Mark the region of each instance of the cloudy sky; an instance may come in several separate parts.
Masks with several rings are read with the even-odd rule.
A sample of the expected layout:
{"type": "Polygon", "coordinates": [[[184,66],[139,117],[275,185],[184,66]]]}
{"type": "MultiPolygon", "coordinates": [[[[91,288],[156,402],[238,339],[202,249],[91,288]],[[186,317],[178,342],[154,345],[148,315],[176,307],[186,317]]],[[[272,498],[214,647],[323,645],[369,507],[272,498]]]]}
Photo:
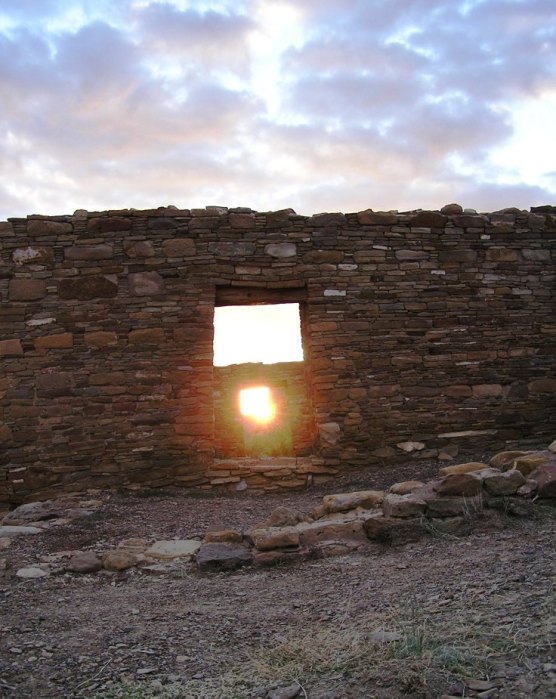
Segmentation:
{"type": "Polygon", "coordinates": [[[338,210],[436,208],[452,201],[481,210],[555,203],[556,177],[556,0],[95,0],[0,0],[0,219],[32,213],[72,213],[75,209],[144,208],[170,204],[185,208],[209,205],[246,206],[261,210],[291,207],[302,214],[338,210]]]}

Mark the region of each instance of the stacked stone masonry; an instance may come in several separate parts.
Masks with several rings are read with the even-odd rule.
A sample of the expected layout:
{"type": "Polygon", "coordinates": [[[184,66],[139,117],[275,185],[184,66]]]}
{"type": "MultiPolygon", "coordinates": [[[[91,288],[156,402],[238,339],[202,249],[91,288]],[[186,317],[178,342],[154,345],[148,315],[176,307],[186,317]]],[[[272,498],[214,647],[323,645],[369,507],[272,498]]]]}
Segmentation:
{"type": "Polygon", "coordinates": [[[304,217],[288,210],[267,213],[216,207],[183,211],[172,207],[143,211],[76,212],[73,216],[32,216],[0,223],[0,502],[18,502],[28,497],[95,486],[210,486],[221,439],[215,432],[215,370],[213,366],[213,318],[215,303],[297,301],[301,306],[307,400],[311,412],[303,436],[314,435],[313,445],[295,445],[283,486],[303,484],[310,476],[307,459],[319,470],[393,461],[401,458],[455,454],[459,445],[472,443],[495,449],[512,444],[542,441],[554,432],[555,359],[554,274],[556,207],[474,214],[452,205],[440,211],[332,213],[304,217]],[[302,469],[290,468],[297,456],[302,469]]]}

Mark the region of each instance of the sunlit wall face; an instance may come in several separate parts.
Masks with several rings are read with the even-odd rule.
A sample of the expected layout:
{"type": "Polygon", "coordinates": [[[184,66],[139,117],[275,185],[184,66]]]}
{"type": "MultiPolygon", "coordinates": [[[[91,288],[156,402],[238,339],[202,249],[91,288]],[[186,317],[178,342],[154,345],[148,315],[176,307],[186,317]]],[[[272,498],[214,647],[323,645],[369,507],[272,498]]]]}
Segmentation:
{"type": "Polygon", "coordinates": [[[214,366],[248,363],[269,363],[303,361],[299,305],[298,303],[282,304],[243,306],[225,306],[215,308],[214,325],[214,366]]]}

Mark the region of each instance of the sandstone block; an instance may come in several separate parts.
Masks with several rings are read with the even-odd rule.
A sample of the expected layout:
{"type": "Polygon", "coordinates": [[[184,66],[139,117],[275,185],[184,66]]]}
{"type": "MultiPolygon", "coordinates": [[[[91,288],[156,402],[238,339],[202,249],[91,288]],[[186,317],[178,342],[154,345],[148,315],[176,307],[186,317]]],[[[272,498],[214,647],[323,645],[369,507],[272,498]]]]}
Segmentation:
{"type": "Polygon", "coordinates": [[[395,225],[397,222],[397,214],[392,212],[375,212],[370,209],[369,210],[363,211],[357,213],[358,222],[363,225],[379,225],[384,226],[395,225]]]}
{"type": "Polygon", "coordinates": [[[20,340],[14,338],[0,341],[0,357],[17,356],[23,356],[23,349],[20,340]]]}
{"type": "Polygon", "coordinates": [[[339,250],[314,250],[304,254],[303,260],[305,263],[309,263],[322,264],[320,263],[336,264],[340,263],[344,258],[344,252],[339,250]]]}
{"type": "Polygon", "coordinates": [[[556,379],[548,378],[533,381],[528,384],[529,391],[532,393],[545,393],[550,394],[556,392],[556,379]]]}
{"type": "Polygon", "coordinates": [[[11,441],[13,437],[12,431],[8,424],[0,423],[0,445],[5,444],[11,441]]]}
{"type": "Polygon", "coordinates": [[[482,490],[482,482],[481,478],[476,476],[474,471],[473,472],[461,473],[450,474],[446,476],[440,481],[436,482],[433,487],[438,495],[455,496],[463,496],[468,497],[476,495],[482,490]]]}
{"type": "Polygon", "coordinates": [[[256,223],[254,214],[246,213],[229,213],[229,223],[231,228],[236,229],[248,229],[250,230],[255,228],[256,223]]]}
{"type": "Polygon", "coordinates": [[[27,226],[27,234],[30,236],[42,236],[44,235],[53,236],[63,235],[72,232],[72,225],[69,223],[46,220],[38,219],[33,219],[28,221],[27,226]]]}
{"type": "Polygon", "coordinates": [[[513,468],[521,472],[524,476],[528,477],[535,469],[546,464],[550,464],[553,460],[552,457],[553,455],[549,452],[543,453],[534,452],[518,457],[513,460],[513,468]]]}
{"type": "Polygon", "coordinates": [[[258,550],[267,550],[281,548],[295,547],[299,546],[300,537],[299,532],[293,528],[270,527],[262,529],[253,529],[248,532],[248,536],[258,550]]]}
{"type": "Polygon", "coordinates": [[[95,245],[77,245],[70,247],[65,250],[65,259],[72,261],[88,261],[108,259],[112,258],[114,254],[113,246],[109,244],[99,244],[95,245]]]}
{"type": "Polygon", "coordinates": [[[488,493],[497,496],[507,496],[516,494],[518,489],[525,484],[526,480],[522,473],[515,469],[503,472],[491,474],[482,477],[484,486],[488,493]]]}
{"type": "Polygon", "coordinates": [[[102,331],[86,332],[84,336],[85,343],[88,347],[97,348],[106,347],[116,345],[118,340],[116,332],[102,331]]]}
{"type": "Polygon", "coordinates": [[[208,543],[203,545],[197,553],[196,558],[196,562],[201,572],[207,572],[225,570],[234,570],[238,568],[251,563],[253,559],[253,555],[249,549],[242,545],[230,543],[208,543]]]}
{"type": "Polygon", "coordinates": [[[13,262],[18,266],[29,264],[48,265],[54,263],[54,252],[52,248],[39,246],[29,246],[25,248],[17,248],[12,255],[13,262]]]}
{"type": "Polygon", "coordinates": [[[282,259],[288,258],[296,256],[297,252],[297,246],[293,243],[271,243],[265,246],[265,253],[270,256],[275,258],[282,259]]]}
{"type": "Polygon", "coordinates": [[[474,397],[479,398],[500,397],[502,394],[502,386],[498,384],[483,384],[472,386],[472,392],[474,397]]]}
{"type": "Polygon", "coordinates": [[[151,242],[144,240],[138,241],[124,241],[123,248],[126,255],[130,258],[149,258],[155,256],[155,252],[151,242]]]}
{"type": "Polygon", "coordinates": [[[505,248],[489,248],[486,253],[486,259],[493,262],[515,262],[519,260],[518,251],[513,249],[505,248]]]}
{"type": "Polygon", "coordinates": [[[329,422],[327,423],[322,423],[318,425],[318,429],[320,437],[322,441],[328,444],[335,444],[339,440],[340,436],[340,427],[337,423],[333,422],[329,422]]]}
{"type": "Polygon", "coordinates": [[[96,553],[92,552],[79,552],[71,557],[66,567],[66,571],[70,572],[82,574],[92,573],[96,572],[102,568],[102,561],[96,553]]]}
{"type": "Polygon", "coordinates": [[[342,213],[320,213],[312,216],[308,219],[308,224],[317,227],[332,227],[346,224],[346,216],[342,213]]]}
{"type": "Polygon", "coordinates": [[[410,518],[416,517],[422,515],[426,508],[426,502],[414,494],[400,495],[390,493],[385,496],[382,505],[383,513],[385,517],[410,518]]]}
{"type": "Polygon", "coordinates": [[[185,557],[190,558],[201,548],[201,542],[197,540],[166,540],[164,541],[158,541],[152,544],[145,552],[146,557],[155,559],[168,560],[185,557]]]}
{"type": "Polygon", "coordinates": [[[384,498],[384,491],[367,490],[369,491],[358,491],[350,493],[335,494],[324,496],[323,500],[323,504],[327,512],[331,513],[340,512],[346,512],[360,507],[366,509],[377,507],[381,504],[384,498]]]}
{"type": "Polygon", "coordinates": [[[539,498],[556,498],[556,463],[549,463],[538,466],[530,475],[529,478],[537,484],[537,493],[539,498]]]}
{"type": "Polygon", "coordinates": [[[131,219],[113,216],[108,217],[97,217],[89,219],[87,226],[89,231],[92,233],[96,233],[113,232],[127,230],[131,229],[131,219]]]}
{"type": "Polygon", "coordinates": [[[104,276],[90,276],[61,279],[58,286],[58,292],[61,299],[91,300],[95,298],[108,298],[115,297],[118,292],[118,288],[117,281],[104,276]]]}
{"type": "Polygon", "coordinates": [[[299,543],[304,547],[312,547],[317,546],[326,542],[342,542],[347,541],[357,545],[365,543],[366,537],[363,528],[363,523],[359,520],[338,521],[336,520],[330,521],[322,519],[312,523],[298,525],[299,533],[299,543]]]}
{"type": "Polygon", "coordinates": [[[411,493],[420,488],[425,484],[421,481],[414,480],[410,480],[393,484],[389,489],[390,493],[398,495],[406,495],[411,493]]]}
{"type": "Polygon", "coordinates": [[[171,258],[176,257],[188,257],[196,255],[196,248],[195,241],[190,238],[174,238],[163,241],[162,248],[164,255],[171,258]]]}
{"type": "Polygon", "coordinates": [[[46,284],[44,280],[34,279],[11,279],[8,286],[9,299],[12,301],[32,301],[42,299],[47,293],[46,284]]]}
{"type": "Polygon", "coordinates": [[[458,263],[475,262],[477,258],[477,253],[473,250],[459,249],[444,250],[439,253],[439,261],[442,263],[458,263]]]}
{"type": "Polygon", "coordinates": [[[42,397],[55,397],[71,395],[74,385],[74,379],[73,375],[67,372],[53,371],[36,375],[36,384],[38,395],[42,397]]]}
{"type": "Polygon", "coordinates": [[[222,257],[232,257],[241,256],[241,257],[253,255],[256,251],[256,247],[255,243],[244,241],[222,241],[220,242],[209,243],[208,250],[217,256],[222,257]]]}
{"type": "Polygon", "coordinates": [[[122,571],[128,569],[137,565],[140,559],[135,555],[129,552],[122,550],[113,550],[105,553],[102,557],[102,565],[106,570],[113,571],[122,571]]]}
{"type": "Polygon", "coordinates": [[[210,531],[210,530],[205,533],[203,543],[241,543],[243,538],[240,532],[233,530],[224,530],[210,531]]]}
{"type": "Polygon", "coordinates": [[[425,251],[419,250],[404,249],[400,249],[395,252],[395,256],[397,260],[404,261],[415,261],[427,259],[429,258],[429,253],[425,251]]]}
{"type": "Polygon", "coordinates": [[[277,527],[294,526],[304,520],[304,516],[299,512],[290,508],[281,506],[272,511],[267,521],[268,525],[272,527],[277,527]]]}
{"type": "Polygon", "coordinates": [[[492,467],[505,470],[512,467],[513,461],[517,458],[523,456],[527,454],[527,452],[521,451],[505,451],[497,454],[491,458],[489,463],[492,467]]]}
{"type": "Polygon", "coordinates": [[[138,272],[138,273],[129,273],[129,285],[130,293],[135,296],[152,295],[156,295],[164,293],[165,287],[163,278],[156,272],[138,272]]]}
{"type": "Polygon", "coordinates": [[[429,211],[423,211],[418,213],[415,217],[411,218],[409,222],[410,226],[415,227],[443,228],[448,220],[447,217],[440,213],[429,211]]]}
{"type": "Polygon", "coordinates": [[[295,550],[286,550],[286,549],[257,552],[254,553],[253,561],[257,566],[268,567],[279,564],[296,562],[309,559],[315,557],[316,552],[314,549],[302,548],[295,550]]]}
{"type": "Polygon", "coordinates": [[[463,213],[463,209],[460,204],[455,203],[451,203],[444,206],[440,210],[442,214],[447,215],[457,215],[463,213]]]}
{"type": "Polygon", "coordinates": [[[488,468],[488,465],[482,462],[467,462],[467,463],[450,466],[442,467],[438,472],[440,476],[446,476],[454,474],[458,474],[469,473],[475,471],[479,471],[488,468]]]}
{"type": "Polygon", "coordinates": [[[417,450],[418,451],[424,449],[426,445],[424,443],[416,441],[406,441],[404,442],[399,442],[396,446],[403,451],[410,453],[417,450]]]}
{"type": "Polygon", "coordinates": [[[35,349],[39,350],[48,349],[68,349],[73,347],[73,333],[60,333],[36,338],[34,339],[35,349]]]}
{"type": "Polygon", "coordinates": [[[140,329],[129,332],[128,337],[129,343],[134,345],[147,344],[160,344],[164,342],[165,337],[163,328],[147,328],[145,329],[140,329]]]}

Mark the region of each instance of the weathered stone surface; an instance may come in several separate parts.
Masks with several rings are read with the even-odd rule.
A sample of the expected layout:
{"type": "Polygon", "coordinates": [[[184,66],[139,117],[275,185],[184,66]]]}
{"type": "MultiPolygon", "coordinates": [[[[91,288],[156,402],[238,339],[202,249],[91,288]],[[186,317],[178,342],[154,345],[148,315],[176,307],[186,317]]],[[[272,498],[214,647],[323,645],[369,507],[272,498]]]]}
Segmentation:
{"type": "Polygon", "coordinates": [[[428,259],[430,257],[429,253],[423,250],[400,249],[395,251],[395,257],[400,261],[415,261],[428,259]]]}
{"type": "Polygon", "coordinates": [[[240,257],[253,255],[256,250],[256,244],[251,242],[243,241],[225,241],[219,242],[209,243],[209,252],[213,253],[217,256],[224,257],[240,257]]]}
{"type": "Polygon", "coordinates": [[[8,293],[10,301],[35,301],[43,298],[47,293],[46,283],[40,279],[10,279],[8,293]]]}
{"type": "Polygon", "coordinates": [[[397,444],[396,446],[403,451],[410,453],[414,451],[419,451],[424,449],[426,445],[424,443],[416,441],[405,441],[397,444]]]}
{"type": "Polygon", "coordinates": [[[463,496],[467,497],[477,495],[482,489],[482,481],[480,477],[475,476],[475,472],[469,472],[465,473],[456,473],[447,475],[440,481],[434,484],[434,490],[440,495],[448,495],[463,496]]]}
{"type": "Polygon", "coordinates": [[[36,350],[55,349],[68,349],[73,347],[73,333],[59,333],[35,338],[34,343],[36,350]]]}
{"type": "Polygon", "coordinates": [[[118,341],[117,333],[109,331],[93,331],[95,332],[84,333],[84,339],[85,343],[88,347],[97,348],[108,347],[116,345],[118,341]]]}
{"type": "Polygon", "coordinates": [[[165,287],[163,278],[156,272],[140,272],[138,273],[131,273],[129,276],[129,288],[131,294],[137,296],[158,295],[164,293],[165,287]]]}
{"type": "Polygon", "coordinates": [[[401,545],[418,540],[427,534],[421,518],[410,519],[392,518],[381,515],[368,518],[364,523],[364,530],[368,539],[375,542],[387,545],[401,545]]]}
{"type": "Polygon", "coordinates": [[[412,493],[422,487],[425,484],[421,481],[412,480],[408,481],[405,481],[393,484],[389,489],[389,492],[394,494],[401,495],[406,495],[412,493]]]}
{"type": "Polygon", "coordinates": [[[155,251],[151,242],[144,240],[137,241],[124,241],[123,246],[124,251],[127,257],[134,259],[135,258],[150,258],[155,256],[155,251]]]}
{"type": "Polygon", "coordinates": [[[9,425],[0,422],[0,444],[4,444],[11,441],[13,438],[13,433],[9,425]]]}
{"type": "Polygon", "coordinates": [[[203,543],[241,543],[243,538],[241,533],[237,531],[229,529],[222,529],[224,530],[208,531],[204,535],[203,543]]]}
{"type": "Polygon", "coordinates": [[[397,217],[396,213],[388,212],[373,212],[370,208],[369,210],[363,211],[357,213],[358,222],[363,225],[379,225],[383,226],[388,225],[395,225],[397,222],[397,217]]]}
{"type": "Polygon", "coordinates": [[[19,356],[23,356],[23,348],[19,339],[0,340],[0,357],[19,356]]]}
{"type": "Polygon", "coordinates": [[[382,505],[382,510],[385,517],[412,518],[422,515],[425,511],[426,507],[426,503],[417,495],[412,494],[400,495],[389,493],[384,498],[382,505]]]}
{"type": "Polygon", "coordinates": [[[515,469],[499,473],[491,473],[479,472],[483,482],[484,487],[488,493],[498,496],[506,496],[515,494],[520,487],[524,485],[526,480],[522,473],[515,469]]]}
{"type": "Polygon", "coordinates": [[[552,378],[546,378],[533,381],[528,384],[528,388],[530,392],[543,394],[544,393],[551,394],[556,393],[556,379],[552,378]]]}
{"type": "Polygon", "coordinates": [[[297,511],[287,507],[281,506],[272,511],[267,521],[268,526],[275,527],[294,526],[305,519],[304,518],[303,514],[297,511]]]}
{"type": "Polygon", "coordinates": [[[330,513],[339,512],[345,512],[359,507],[368,509],[377,507],[382,503],[384,496],[384,491],[369,490],[367,491],[360,491],[348,493],[335,494],[324,496],[323,503],[325,510],[330,513]]]}
{"type": "Polygon", "coordinates": [[[446,216],[440,213],[429,211],[423,211],[418,213],[415,217],[411,218],[409,222],[411,227],[428,227],[435,228],[433,227],[443,228],[447,220],[446,216]]]}
{"type": "Polygon", "coordinates": [[[36,579],[49,576],[48,571],[42,568],[35,566],[28,566],[20,569],[16,571],[16,576],[23,579],[36,579]]]}
{"type": "Polygon", "coordinates": [[[302,547],[312,547],[320,545],[326,542],[350,542],[356,547],[365,542],[365,536],[363,528],[363,524],[361,520],[352,520],[344,521],[321,519],[316,522],[298,525],[299,535],[299,542],[302,547]]]}
{"type": "Polygon", "coordinates": [[[529,479],[533,481],[537,484],[537,493],[539,498],[556,498],[556,463],[547,463],[539,466],[529,475],[529,479]]]}
{"type": "Polygon", "coordinates": [[[237,213],[231,213],[229,216],[229,222],[232,229],[245,229],[250,230],[255,228],[255,218],[254,214],[247,213],[243,214],[237,213]]]}
{"type": "Polygon", "coordinates": [[[473,472],[482,470],[488,468],[488,464],[481,462],[467,462],[467,463],[450,466],[442,467],[438,472],[440,476],[446,476],[454,474],[461,474],[473,472]]]}
{"type": "Polygon", "coordinates": [[[72,225],[69,223],[38,219],[34,219],[27,222],[27,234],[30,236],[46,236],[63,235],[72,232],[72,225]]]}
{"type": "Polygon", "coordinates": [[[340,427],[337,423],[333,422],[326,423],[322,423],[318,425],[319,434],[321,439],[328,444],[335,444],[339,440],[341,431],[340,427]]]}
{"type": "Polygon", "coordinates": [[[463,209],[460,204],[455,203],[451,203],[446,205],[441,208],[441,213],[447,216],[452,215],[457,215],[463,213],[463,209]]]}
{"type": "Polygon", "coordinates": [[[519,457],[523,456],[527,454],[527,452],[521,451],[505,451],[497,454],[491,458],[489,462],[491,466],[495,468],[502,469],[511,468],[515,459],[519,457]]]}
{"type": "Polygon", "coordinates": [[[96,245],[77,245],[67,248],[64,254],[66,259],[72,261],[88,261],[109,259],[114,256],[113,246],[109,244],[98,244],[96,245]]]}
{"type": "Polygon", "coordinates": [[[293,257],[297,254],[297,248],[295,244],[291,243],[271,243],[265,246],[265,253],[270,256],[276,258],[281,259],[293,257]]]}
{"type": "Polygon", "coordinates": [[[519,457],[513,460],[513,468],[521,472],[524,476],[528,477],[530,473],[540,466],[547,464],[553,463],[554,457],[552,453],[547,451],[548,452],[532,452],[519,457]]]}
{"type": "Polygon", "coordinates": [[[30,246],[23,248],[17,248],[12,255],[13,262],[18,266],[31,264],[36,265],[49,265],[54,263],[54,251],[52,247],[38,246],[30,246]]]}
{"type": "Polygon", "coordinates": [[[16,536],[27,535],[31,535],[41,533],[43,530],[37,527],[29,526],[20,526],[3,524],[0,528],[0,538],[11,538],[16,536]]]}
{"type": "Polygon", "coordinates": [[[153,344],[160,344],[164,342],[165,337],[163,328],[146,328],[131,331],[128,336],[129,343],[134,345],[153,344]]]}
{"type": "Polygon", "coordinates": [[[168,560],[176,558],[190,558],[201,548],[201,542],[197,540],[166,540],[162,541],[158,541],[151,545],[145,552],[145,557],[150,558],[168,560]]]}
{"type": "Polygon", "coordinates": [[[139,561],[138,557],[133,554],[123,550],[113,550],[105,553],[102,557],[102,565],[106,570],[113,571],[120,571],[128,569],[137,565],[139,561]]]}
{"type": "Polygon", "coordinates": [[[253,559],[253,555],[249,549],[242,545],[227,543],[209,543],[203,545],[197,553],[196,557],[196,561],[200,571],[207,572],[225,570],[233,570],[251,563],[253,559]]]}
{"type": "Polygon", "coordinates": [[[66,566],[66,570],[73,573],[84,574],[92,573],[96,572],[102,568],[102,562],[99,556],[93,552],[85,551],[87,552],[80,552],[72,556],[69,560],[66,566]]]}
{"type": "Polygon", "coordinates": [[[345,256],[344,252],[339,250],[314,250],[307,253],[303,258],[305,262],[310,263],[323,264],[321,263],[334,264],[341,263],[345,256]]]}
{"type": "Polygon", "coordinates": [[[35,381],[38,395],[42,397],[55,397],[71,395],[74,385],[74,376],[67,372],[49,371],[37,375],[35,381]]]}
{"type": "Polygon", "coordinates": [[[190,238],[174,238],[163,241],[162,246],[163,253],[168,257],[172,258],[175,257],[190,257],[196,255],[196,248],[195,241],[190,238]]]}
{"type": "Polygon", "coordinates": [[[129,218],[125,218],[114,216],[107,216],[105,217],[91,218],[88,222],[88,230],[93,233],[105,233],[110,232],[125,231],[131,229],[131,221],[129,218]]]}
{"type": "Polygon", "coordinates": [[[258,550],[268,550],[281,548],[296,547],[299,545],[300,539],[299,531],[291,527],[270,527],[262,529],[253,529],[248,532],[248,536],[258,550]]]}
{"type": "Polygon", "coordinates": [[[116,280],[103,276],[100,275],[96,276],[88,276],[62,279],[59,283],[58,288],[58,293],[61,299],[75,299],[84,301],[99,298],[111,298],[116,296],[118,292],[118,285],[116,280]]]}

